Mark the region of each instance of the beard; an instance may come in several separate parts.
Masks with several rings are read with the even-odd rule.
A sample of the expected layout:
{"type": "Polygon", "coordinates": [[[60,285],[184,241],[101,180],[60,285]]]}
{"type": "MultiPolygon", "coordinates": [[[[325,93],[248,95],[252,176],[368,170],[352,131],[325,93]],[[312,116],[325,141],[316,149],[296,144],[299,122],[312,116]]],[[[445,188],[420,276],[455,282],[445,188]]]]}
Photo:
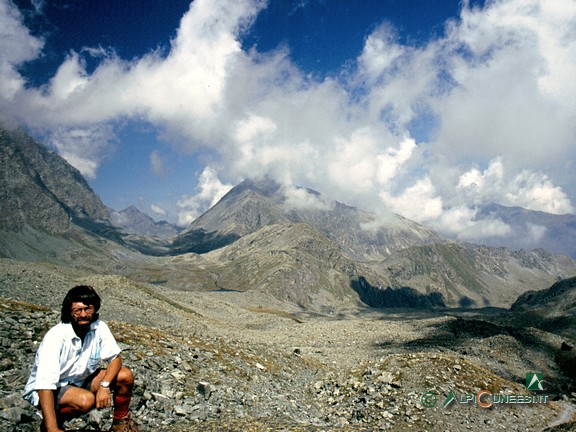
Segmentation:
{"type": "Polygon", "coordinates": [[[90,328],[91,323],[95,321],[97,318],[96,316],[92,316],[90,317],[72,317],[72,324],[74,328],[82,332],[87,332],[90,328]]]}

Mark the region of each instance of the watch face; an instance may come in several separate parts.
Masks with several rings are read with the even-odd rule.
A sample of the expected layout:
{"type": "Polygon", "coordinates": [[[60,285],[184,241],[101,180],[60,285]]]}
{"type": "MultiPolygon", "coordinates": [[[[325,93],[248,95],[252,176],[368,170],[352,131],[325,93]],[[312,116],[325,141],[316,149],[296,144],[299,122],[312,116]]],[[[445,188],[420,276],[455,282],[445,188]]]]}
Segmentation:
{"type": "Polygon", "coordinates": [[[109,382],[105,381],[102,381],[100,384],[100,386],[107,388],[109,387],[109,382]]]}

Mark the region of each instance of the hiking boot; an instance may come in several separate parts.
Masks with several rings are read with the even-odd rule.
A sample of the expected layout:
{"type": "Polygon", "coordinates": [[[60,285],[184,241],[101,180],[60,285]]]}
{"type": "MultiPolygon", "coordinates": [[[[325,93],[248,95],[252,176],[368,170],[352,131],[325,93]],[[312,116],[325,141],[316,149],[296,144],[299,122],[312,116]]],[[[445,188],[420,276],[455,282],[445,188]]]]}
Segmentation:
{"type": "Polygon", "coordinates": [[[114,421],[112,427],[110,428],[110,432],[139,432],[139,429],[136,424],[131,418],[130,412],[128,415],[121,420],[117,421],[114,421]]]}

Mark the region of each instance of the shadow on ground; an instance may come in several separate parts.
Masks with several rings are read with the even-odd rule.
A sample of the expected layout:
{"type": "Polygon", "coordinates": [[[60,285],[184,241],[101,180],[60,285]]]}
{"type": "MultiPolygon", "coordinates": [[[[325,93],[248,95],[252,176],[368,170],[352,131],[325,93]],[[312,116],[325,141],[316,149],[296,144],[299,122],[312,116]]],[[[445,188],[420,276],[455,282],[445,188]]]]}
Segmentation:
{"type": "Polygon", "coordinates": [[[438,351],[466,358],[492,371],[509,380],[519,383],[525,383],[526,373],[532,371],[545,371],[548,393],[557,395],[566,394],[576,391],[575,383],[572,377],[564,374],[556,361],[561,350],[561,337],[530,328],[523,328],[501,325],[479,319],[471,319],[445,315],[443,319],[421,320],[422,337],[401,342],[385,341],[375,344],[385,352],[431,352],[438,351]]]}

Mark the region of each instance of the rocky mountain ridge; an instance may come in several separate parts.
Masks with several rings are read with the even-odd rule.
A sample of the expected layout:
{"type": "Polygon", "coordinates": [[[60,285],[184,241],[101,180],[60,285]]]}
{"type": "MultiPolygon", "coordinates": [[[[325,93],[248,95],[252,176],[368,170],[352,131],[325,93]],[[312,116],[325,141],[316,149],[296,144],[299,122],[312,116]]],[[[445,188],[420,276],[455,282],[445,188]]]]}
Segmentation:
{"type": "Polygon", "coordinates": [[[177,235],[182,229],[164,220],[157,222],[134,206],[130,206],[123,210],[119,211],[108,208],[112,223],[124,228],[128,233],[147,236],[157,237],[161,239],[166,239],[177,235]]]}
{"type": "Polygon", "coordinates": [[[476,219],[498,219],[507,224],[511,229],[509,234],[503,237],[483,239],[483,243],[490,245],[502,245],[514,249],[530,249],[535,246],[549,250],[553,252],[576,258],[576,215],[572,214],[557,215],[538,211],[532,211],[517,207],[509,207],[493,204],[481,207],[477,215],[476,219]]]}
{"type": "Polygon", "coordinates": [[[286,187],[268,178],[246,180],[233,188],[214,206],[193,222],[175,241],[174,248],[179,251],[203,252],[204,244],[201,239],[204,237],[208,243],[216,239],[220,240],[218,247],[228,244],[267,225],[287,223],[306,223],[339,245],[347,256],[354,260],[365,261],[382,259],[406,247],[436,243],[446,243],[448,239],[423,226],[391,213],[379,219],[375,215],[336,201],[328,200],[316,191],[299,187],[286,187]]]}
{"type": "Polygon", "coordinates": [[[70,228],[72,223],[86,219],[93,221],[105,220],[109,218],[108,210],[94,193],[79,171],[72,167],[59,156],[20,131],[10,131],[0,128],[0,164],[3,168],[0,172],[0,227],[6,230],[19,230],[27,226],[44,230],[48,232],[62,234],[70,228]]]}
{"type": "Polygon", "coordinates": [[[422,226],[393,214],[376,216],[338,202],[330,201],[317,192],[303,188],[283,186],[269,179],[247,180],[232,189],[225,197],[178,236],[166,239],[130,233],[113,223],[107,210],[79,174],[62,159],[21,133],[4,131],[1,136],[3,163],[13,168],[12,176],[4,175],[2,185],[6,200],[2,202],[5,226],[0,226],[0,256],[21,260],[43,260],[128,276],[140,281],[158,283],[178,289],[198,291],[223,290],[264,293],[315,311],[333,310],[365,304],[377,307],[404,305],[419,307],[508,307],[523,291],[545,288],[558,279],[576,275],[576,261],[542,251],[512,251],[453,242],[422,226]],[[40,211],[36,207],[37,203],[45,203],[40,211]]]}
{"type": "Polygon", "coordinates": [[[385,269],[388,276],[388,285],[394,287],[426,287],[419,292],[441,294],[446,306],[457,307],[509,307],[519,295],[535,286],[547,287],[556,280],[570,277],[574,271],[572,259],[554,254],[542,249],[529,251],[523,250],[514,251],[504,248],[494,248],[472,244],[448,243],[408,248],[381,262],[370,264],[371,269],[380,270],[385,269]]]}
{"type": "Polygon", "coordinates": [[[268,294],[282,301],[289,301],[301,307],[324,313],[344,308],[366,305],[374,307],[396,307],[401,306],[427,308],[462,307],[508,307],[525,291],[549,286],[561,275],[574,273],[576,269],[571,259],[544,251],[517,251],[451,243],[409,248],[385,260],[372,262],[360,262],[350,259],[337,244],[307,224],[271,224],[243,237],[229,245],[204,254],[188,254],[162,258],[155,270],[148,271],[141,266],[134,272],[126,275],[136,280],[176,287],[192,291],[229,291],[268,294]]]}

